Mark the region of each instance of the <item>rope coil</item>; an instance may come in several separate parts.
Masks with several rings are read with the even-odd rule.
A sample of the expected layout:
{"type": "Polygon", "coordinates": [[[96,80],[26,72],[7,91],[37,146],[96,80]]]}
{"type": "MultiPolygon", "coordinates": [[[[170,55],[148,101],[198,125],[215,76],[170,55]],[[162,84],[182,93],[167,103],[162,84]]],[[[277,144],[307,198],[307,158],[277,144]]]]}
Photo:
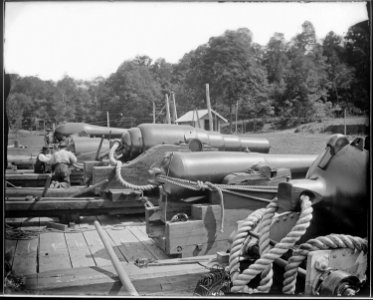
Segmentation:
{"type": "Polygon", "coordinates": [[[114,155],[116,150],[117,150],[120,145],[120,141],[116,140],[115,140],[109,152],[109,159],[112,164],[115,165],[115,170],[116,178],[124,187],[135,190],[146,191],[153,190],[157,186],[152,184],[142,185],[138,185],[132,184],[127,181],[122,177],[121,170],[123,164],[120,160],[116,160],[114,155]]]}
{"type": "MultiPolygon", "coordinates": [[[[272,284],[271,277],[271,266],[275,259],[279,258],[291,248],[295,245],[295,244],[303,235],[309,226],[312,218],[312,214],[313,210],[310,199],[306,196],[301,196],[301,213],[297,222],[290,232],[283,238],[272,248],[268,250],[267,242],[266,239],[269,239],[269,232],[259,240],[262,247],[261,257],[257,260],[241,273],[239,271],[239,261],[237,252],[234,247],[240,248],[240,253],[242,250],[243,233],[241,230],[241,235],[237,234],[231,248],[230,265],[231,274],[233,270],[232,282],[233,284],[231,291],[234,292],[243,292],[252,293],[260,291],[263,292],[268,292],[271,284],[272,284]],[[257,289],[248,288],[247,284],[258,274],[263,274],[261,282],[257,289]]],[[[263,222],[261,230],[263,234],[264,229],[268,231],[271,225],[267,223],[272,219],[275,209],[277,209],[277,201],[273,201],[268,205],[263,214],[262,217],[265,222],[263,222]]],[[[250,219],[249,230],[252,230],[252,221],[250,219]]]]}
{"type": "Polygon", "coordinates": [[[288,263],[285,267],[285,271],[284,275],[282,292],[285,294],[295,294],[298,271],[298,268],[301,264],[306,258],[309,253],[313,251],[320,250],[343,248],[348,248],[357,251],[361,251],[366,253],[368,248],[368,244],[367,240],[362,238],[348,235],[338,234],[329,234],[331,235],[316,237],[318,238],[311,239],[304,243],[299,246],[299,248],[294,251],[293,254],[288,261],[288,263]]]}

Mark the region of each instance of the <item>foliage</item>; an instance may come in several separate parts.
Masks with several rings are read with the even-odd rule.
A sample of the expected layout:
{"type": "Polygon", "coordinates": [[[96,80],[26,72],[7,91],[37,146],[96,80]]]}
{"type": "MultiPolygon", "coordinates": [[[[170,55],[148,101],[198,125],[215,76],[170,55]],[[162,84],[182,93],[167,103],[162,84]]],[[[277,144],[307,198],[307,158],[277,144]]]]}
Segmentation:
{"type": "Polygon", "coordinates": [[[330,31],[320,43],[316,37],[316,32],[311,22],[305,21],[302,25],[302,31],[288,42],[282,33],[275,33],[264,47],[252,42],[253,33],[247,28],[226,31],[220,36],[211,37],[208,42],[185,54],[177,64],[170,64],[164,58],[159,58],[154,61],[145,54],[123,62],[108,78],[99,77],[92,80],[77,80],[67,76],[56,82],[44,81],[32,76],[21,77],[17,75],[12,76],[12,90],[7,105],[8,114],[11,128],[15,130],[22,128],[31,129],[41,120],[49,127],[52,123],[71,122],[85,122],[98,125],[106,125],[108,113],[110,119],[110,125],[120,127],[132,127],[144,122],[153,122],[153,108],[157,122],[162,122],[165,115],[165,95],[175,94],[178,116],[192,109],[206,108],[206,92],[205,85],[209,84],[210,96],[212,107],[232,122],[237,112],[238,119],[245,120],[274,117],[277,121],[276,126],[285,128],[312,121],[320,121],[345,108],[357,114],[366,114],[369,108],[369,91],[370,77],[369,62],[370,46],[369,42],[370,32],[367,22],[362,22],[351,27],[344,38],[330,31]]]}

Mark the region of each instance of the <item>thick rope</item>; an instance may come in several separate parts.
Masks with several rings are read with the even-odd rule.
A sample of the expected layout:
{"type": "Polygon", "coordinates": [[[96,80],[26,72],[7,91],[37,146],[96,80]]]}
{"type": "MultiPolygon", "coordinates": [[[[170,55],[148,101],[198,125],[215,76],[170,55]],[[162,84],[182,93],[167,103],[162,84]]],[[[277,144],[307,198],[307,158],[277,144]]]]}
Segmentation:
{"type": "MultiPolygon", "coordinates": [[[[299,239],[303,236],[310,224],[312,217],[313,208],[312,208],[310,199],[306,196],[301,196],[301,213],[299,218],[297,222],[290,232],[276,244],[273,248],[266,252],[257,260],[241,273],[235,276],[232,280],[233,286],[231,290],[233,292],[246,292],[250,293],[254,291],[246,286],[251,280],[268,268],[269,265],[273,263],[275,259],[279,258],[291,248],[292,248],[299,239]]],[[[269,214],[269,209],[265,211],[269,214]]]]}
{"type": "Polygon", "coordinates": [[[306,258],[309,252],[317,250],[321,250],[343,248],[347,248],[352,249],[356,251],[360,251],[367,252],[368,247],[368,243],[366,239],[361,238],[348,235],[338,234],[330,234],[330,235],[318,237],[310,240],[300,245],[298,249],[294,251],[293,256],[289,259],[285,269],[282,292],[285,294],[295,294],[296,285],[298,272],[298,268],[300,265],[306,258]]]}
{"type": "Polygon", "coordinates": [[[115,159],[114,154],[118,147],[119,147],[120,143],[118,140],[115,140],[109,152],[109,159],[112,164],[116,166],[115,167],[116,179],[125,187],[129,189],[144,191],[152,190],[153,189],[158,187],[152,184],[142,185],[137,185],[130,183],[124,179],[123,178],[121,172],[122,165],[123,165],[121,161],[115,159]]]}
{"type": "Polygon", "coordinates": [[[240,258],[242,254],[244,243],[249,231],[253,230],[263,216],[266,210],[267,209],[263,208],[254,211],[241,223],[239,225],[233,241],[230,249],[229,264],[229,268],[232,281],[239,275],[240,267],[240,258]]]}
{"type": "MultiPolygon", "coordinates": [[[[270,228],[272,224],[273,218],[278,206],[278,200],[274,199],[267,207],[267,211],[260,222],[258,226],[259,240],[259,252],[261,256],[267,252],[271,249],[270,242],[270,228]]],[[[257,286],[257,291],[263,293],[269,293],[271,287],[273,282],[273,267],[272,269],[273,264],[271,262],[267,267],[261,274],[261,280],[258,287],[257,286]]]]}
{"type": "MultiPolygon", "coordinates": [[[[180,186],[181,187],[197,191],[203,188],[207,189],[209,187],[201,181],[194,181],[186,179],[167,176],[162,174],[158,174],[157,177],[158,180],[180,186]]],[[[262,192],[274,194],[277,194],[277,186],[264,186],[242,185],[238,185],[220,184],[214,183],[214,185],[222,190],[231,190],[242,191],[251,192],[249,191],[256,192],[262,192]]]]}

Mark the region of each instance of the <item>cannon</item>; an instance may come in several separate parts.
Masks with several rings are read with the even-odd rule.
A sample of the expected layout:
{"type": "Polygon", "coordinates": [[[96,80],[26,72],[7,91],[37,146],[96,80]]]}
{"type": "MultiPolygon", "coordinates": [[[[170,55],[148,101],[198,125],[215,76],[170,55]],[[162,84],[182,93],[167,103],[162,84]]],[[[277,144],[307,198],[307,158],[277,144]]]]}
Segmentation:
{"type": "Polygon", "coordinates": [[[196,286],[195,295],[235,295],[244,293],[253,294],[278,294],[314,296],[354,296],[360,293],[367,293],[368,234],[369,183],[369,146],[368,139],[357,138],[350,142],[346,136],[339,134],[332,136],[327,143],[325,150],[318,156],[309,169],[304,179],[296,179],[279,183],[277,196],[264,208],[254,211],[245,218],[237,222],[237,227],[231,236],[231,244],[227,251],[220,253],[220,267],[220,281],[205,281],[214,274],[204,275],[196,286]]]}
{"type": "Polygon", "coordinates": [[[207,152],[174,152],[169,154],[158,164],[151,169],[156,181],[162,183],[158,206],[145,205],[147,232],[149,234],[168,255],[194,256],[210,254],[220,248],[228,246],[229,235],[234,228],[237,221],[252,211],[266,206],[277,193],[277,186],[279,182],[285,182],[294,176],[298,178],[304,178],[308,169],[317,156],[313,155],[277,155],[258,153],[246,153],[214,151],[207,152]]]}
{"type": "Polygon", "coordinates": [[[264,138],[244,137],[240,137],[233,135],[226,135],[215,132],[198,129],[185,125],[155,124],[142,124],[137,127],[129,129],[122,136],[123,150],[127,155],[130,160],[150,148],[156,145],[163,144],[178,144],[194,142],[196,143],[195,151],[201,151],[204,144],[222,151],[247,151],[263,153],[268,153],[270,149],[269,141],[264,138]]]}
{"type": "MultiPolygon", "coordinates": [[[[317,156],[315,155],[297,155],[275,154],[252,153],[222,152],[213,151],[209,152],[175,152],[167,156],[160,163],[162,173],[166,173],[171,177],[182,178],[188,180],[208,181],[214,183],[223,183],[225,177],[229,174],[240,172],[244,172],[258,165],[268,166],[272,173],[276,170],[285,168],[290,170],[289,176],[292,178],[304,178],[309,168],[317,156]]],[[[184,188],[171,184],[165,183],[164,188],[171,197],[177,197],[184,196],[189,193],[184,188]]]]}
{"type": "MultiPolygon", "coordinates": [[[[150,148],[162,144],[169,144],[178,145],[188,143],[193,151],[201,151],[204,145],[215,148],[221,151],[247,151],[263,153],[268,153],[270,149],[269,141],[265,138],[243,137],[222,134],[215,132],[198,129],[185,125],[159,124],[141,124],[137,127],[126,129],[99,126],[82,123],[67,123],[56,127],[54,134],[55,140],[58,141],[67,136],[87,135],[91,137],[120,138],[123,145],[121,154],[126,160],[130,160],[136,157],[150,148]]],[[[84,139],[78,141],[76,137],[76,144],[81,143],[87,143],[84,139]]],[[[97,145],[92,145],[91,151],[97,150],[97,145]]]]}
{"type": "Polygon", "coordinates": [[[63,137],[74,135],[79,135],[95,137],[99,137],[104,136],[108,137],[110,136],[113,138],[120,137],[127,129],[112,127],[108,127],[93,125],[85,123],[78,123],[71,122],[60,125],[55,129],[54,134],[55,139],[59,140],[63,137]]]}

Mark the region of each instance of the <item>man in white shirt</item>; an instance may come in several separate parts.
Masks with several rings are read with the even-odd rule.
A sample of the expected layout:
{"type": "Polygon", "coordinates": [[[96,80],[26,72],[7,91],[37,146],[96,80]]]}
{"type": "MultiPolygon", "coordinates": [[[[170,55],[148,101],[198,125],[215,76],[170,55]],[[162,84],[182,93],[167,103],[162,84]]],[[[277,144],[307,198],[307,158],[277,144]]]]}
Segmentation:
{"type": "Polygon", "coordinates": [[[54,153],[51,160],[52,164],[52,168],[54,169],[54,175],[52,179],[61,182],[65,182],[69,187],[70,185],[70,180],[71,168],[77,161],[77,159],[75,155],[70,151],[66,149],[67,145],[66,141],[62,141],[59,145],[59,149],[56,151],[54,153]]]}

